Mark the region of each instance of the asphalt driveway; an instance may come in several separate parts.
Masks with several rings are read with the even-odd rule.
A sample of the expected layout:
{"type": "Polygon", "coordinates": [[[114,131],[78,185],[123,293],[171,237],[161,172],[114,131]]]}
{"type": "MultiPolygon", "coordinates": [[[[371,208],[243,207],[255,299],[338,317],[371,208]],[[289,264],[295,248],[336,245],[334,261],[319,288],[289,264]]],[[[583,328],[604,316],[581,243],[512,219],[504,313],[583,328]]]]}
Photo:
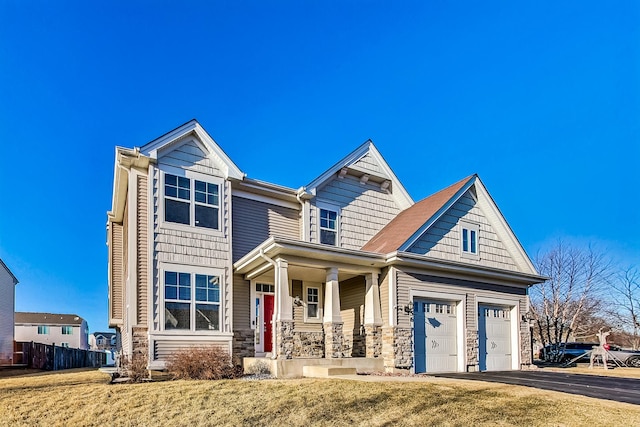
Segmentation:
{"type": "Polygon", "coordinates": [[[593,375],[567,374],[559,372],[539,371],[507,371],[501,372],[456,373],[446,374],[438,374],[432,375],[437,377],[494,382],[507,384],[527,386],[536,388],[556,391],[640,405],[640,379],[608,377],[593,375]]]}

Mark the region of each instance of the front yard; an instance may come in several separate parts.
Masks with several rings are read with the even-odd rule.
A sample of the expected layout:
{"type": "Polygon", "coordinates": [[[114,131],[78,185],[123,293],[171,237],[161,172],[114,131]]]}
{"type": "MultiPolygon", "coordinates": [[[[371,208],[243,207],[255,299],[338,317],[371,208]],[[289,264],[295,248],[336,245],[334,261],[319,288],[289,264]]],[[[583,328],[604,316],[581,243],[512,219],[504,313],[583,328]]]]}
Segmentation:
{"type": "Polygon", "coordinates": [[[239,380],[213,381],[172,381],[137,384],[108,384],[108,376],[97,371],[75,371],[50,373],[0,379],[0,425],[105,425],[152,426],[177,425],[365,425],[369,426],[382,425],[589,425],[597,418],[599,425],[640,425],[640,407],[631,405],[522,387],[478,382],[437,379],[427,382],[366,382],[342,380],[318,380],[314,379],[249,381],[239,380]]]}

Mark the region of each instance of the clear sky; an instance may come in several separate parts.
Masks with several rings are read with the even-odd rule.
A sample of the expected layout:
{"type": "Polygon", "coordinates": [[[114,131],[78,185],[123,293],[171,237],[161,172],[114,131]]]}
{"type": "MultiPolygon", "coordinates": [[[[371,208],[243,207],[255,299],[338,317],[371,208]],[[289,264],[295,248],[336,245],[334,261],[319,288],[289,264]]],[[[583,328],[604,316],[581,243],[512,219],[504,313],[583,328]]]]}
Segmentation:
{"type": "Polygon", "coordinates": [[[247,176],[295,188],[305,185],[370,137],[415,200],[419,200],[473,173],[478,173],[531,257],[561,237],[584,242],[594,241],[624,263],[640,265],[640,201],[637,181],[640,157],[640,4],[635,1],[516,2],[386,1],[123,1],[95,2],[0,0],[0,256],[21,282],[16,289],[16,310],[75,313],[88,320],[91,332],[107,328],[107,282],[106,213],[111,206],[115,146],[138,147],[195,117],[247,176]]]}

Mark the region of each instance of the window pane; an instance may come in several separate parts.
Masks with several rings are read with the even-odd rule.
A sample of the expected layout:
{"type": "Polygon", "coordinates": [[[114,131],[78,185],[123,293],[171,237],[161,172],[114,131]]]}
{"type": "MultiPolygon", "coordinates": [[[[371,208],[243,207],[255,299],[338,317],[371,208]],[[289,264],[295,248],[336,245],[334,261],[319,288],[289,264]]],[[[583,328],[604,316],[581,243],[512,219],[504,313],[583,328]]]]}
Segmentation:
{"type": "Polygon", "coordinates": [[[208,330],[219,331],[219,306],[216,304],[196,304],[196,330],[208,330]]]}
{"type": "Polygon", "coordinates": [[[466,229],[462,229],[462,249],[464,252],[468,252],[468,230],[466,229]]]}
{"type": "Polygon", "coordinates": [[[178,198],[186,200],[190,200],[190,191],[187,189],[178,188],[178,198]]]}
{"type": "Polygon", "coordinates": [[[190,180],[187,178],[182,177],[178,177],[178,186],[179,188],[190,189],[190,180]]]}
{"type": "Polygon", "coordinates": [[[328,226],[328,220],[326,219],[321,218],[320,222],[320,226],[323,228],[327,228],[328,226]]]}
{"type": "Polygon", "coordinates": [[[476,245],[476,231],[472,230],[471,229],[470,233],[471,253],[475,253],[477,252],[476,245]]]}
{"type": "Polygon", "coordinates": [[[177,197],[177,187],[165,186],[165,195],[171,197],[177,197]]]}
{"type": "Polygon", "coordinates": [[[173,272],[166,271],[165,274],[165,284],[172,285],[177,285],[177,273],[173,272]]]}
{"type": "Polygon", "coordinates": [[[196,288],[196,301],[207,301],[207,290],[202,288],[196,288]]]}
{"type": "Polygon", "coordinates": [[[323,230],[321,228],[320,233],[320,242],[324,244],[335,245],[336,245],[336,233],[335,231],[323,230]]]}
{"type": "Polygon", "coordinates": [[[165,285],[165,299],[177,299],[177,286],[165,285]]]}
{"type": "Polygon", "coordinates": [[[318,305],[316,304],[308,304],[307,307],[307,317],[310,318],[317,318],[318,316],[318,305]]]}
{"type": "Polygon", "coordinates": [[[202,203],[206,203],[206,194],[201,192],[196,191],[195,194],[195,201],[198,202],[202,203]]]}
{"type": "Polygon", "coordinates": [[[206,206],[200,205],[195,205],[195,226],[202,227],[214,229],[218,229],[218,208],[214,208],[206,206]]]}
{"type": "Polygon", "coordinates": [[[190,292],[191,291],[190,287],[179,287],[178,290],[178,299],[181,300],[189,300],[191,299],[190,292]]]}
{"type": "Polygon", "coordinates": [[[191,275],[188,273],[180,273],[179,276],[179,282],[180,286],[183,286],[190,287],[190,281],[191,275]]]}
{"type": "Polygon", "coordinates": [[[207,203],[211,205],[217,206],[219,202],[218,195],[216,194],[209,194],[207,197],[207,203]]]}
{"type": "Polygon", "coordinates": [[[177,176],[168,174],[165,174],[165,184],[167,184],[173,186],[177,186],[177,176]]]}
{"type": "Polygon", "coordinates": [[[169,199],[165,199],[165,221],[170,222],[185,224],[190,224],[189,203],[181,202],[169,199]]]}
{"type": "Polygon", "coordinates": [[[178,329],[190,329],[190,304],[186,303],[165,302],[165,330],[178,329]]]}
{"type": "Polygon", "coordinates": [[[198,192],[206,192],[206,183],[201,181],[196,180],[195,183],[195,190],[198,192]]]}

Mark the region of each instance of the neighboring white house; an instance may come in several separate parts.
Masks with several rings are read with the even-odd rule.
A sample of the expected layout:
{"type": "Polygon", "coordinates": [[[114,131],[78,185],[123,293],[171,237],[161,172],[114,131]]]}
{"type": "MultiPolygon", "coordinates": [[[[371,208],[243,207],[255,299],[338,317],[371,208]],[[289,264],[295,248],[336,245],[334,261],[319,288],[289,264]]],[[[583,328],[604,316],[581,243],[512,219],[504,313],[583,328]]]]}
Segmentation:
{"type": "MultiPolygon", "coordinates": [[[[308,185],[295,189],[248,178],[195,119],[137,149],[116,148],[112,208],[108,215],[109,326],[115,328],[123,355],[145,354],[150,369],[162,369],[171,352],[196,345],[215,345],[226,349],[236,359],[266,358],[276,376],[298,376],[304,366],[327,364],[392,372],[432,372],[521,369],[531,364],[528,287],[543,281],[479,177],[473,174],[419,202],[415,203],[372,142],[368,140],[336,163],[331,154],[340,146],[328,143],[324,148],[300,145],[299,164],[265,163],[263,167],[285,169],[294,175],[305,167],[305,157],[323,155],[330,167],[308,185]]],[[[432,158],[414,161],[417,167],[427,167],[432,158]]]]}
{"type": "Polygon", "coordinates": [[[7,365],[12,364],[13,360],[14,342],[14,330],[15,292],[15,287],[18,283],[17,279],[2,260],[0,258],[0,365],[7,365]]]}
{"type": "Polygon", "coordinates": [[[95,332],[89,335],[89,346],[91,350],[103,350],[116,351],[116,334],[113,332],[95,332]]]}
{"type": "Polygon", "coordinates": [[[15,312],[15,340],[23,342],[35,342],[72,348],[89,349],[88,336],[88,324],[84,319],[74,314],[37,313],[25,312],[15,312]]]}

